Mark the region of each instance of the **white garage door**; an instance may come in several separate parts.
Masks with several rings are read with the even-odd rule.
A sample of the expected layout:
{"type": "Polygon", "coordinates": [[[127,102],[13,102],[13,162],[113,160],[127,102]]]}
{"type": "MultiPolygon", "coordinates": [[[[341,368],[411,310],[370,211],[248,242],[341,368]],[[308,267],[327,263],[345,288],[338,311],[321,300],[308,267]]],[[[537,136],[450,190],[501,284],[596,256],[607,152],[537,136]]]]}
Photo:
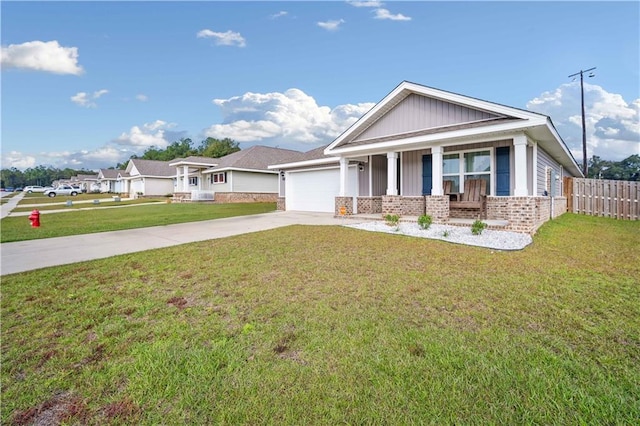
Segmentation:
{"type": "MultiPolygon", "coordinates": [[[[339,195],[340,179],[340,172],[339,168],[326,169],[302,171],[295,171],[287,173],[285,184],[286,206],[286,210],[303,211],[328,212],[334,212],[335,208],[335,197],[339,195]]],[[[357,181],[357,168],[354,166],[349,168],[348,184],[347,195],[355,196],[357,193],[358,182],[357,181]]]]}

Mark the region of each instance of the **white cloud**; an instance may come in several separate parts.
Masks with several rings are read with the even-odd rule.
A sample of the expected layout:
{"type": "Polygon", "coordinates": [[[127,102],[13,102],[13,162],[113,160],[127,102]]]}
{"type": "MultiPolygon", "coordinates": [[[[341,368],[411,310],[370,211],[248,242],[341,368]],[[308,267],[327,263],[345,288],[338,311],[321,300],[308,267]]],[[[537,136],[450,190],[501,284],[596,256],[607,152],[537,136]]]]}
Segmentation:
{"type": "Polygon", "coordinates": [[[142,102],[146,102],[148,101],[148,97],[146,95],[142,94],[137,94],[135,98],[139,101],[142,102]]]}
{"type": "Polygon", "coordinates": [[[270,19],[275,19],[288,15],[288,12],[286,11],[280,11],[280,12],[270,15],[270,19]]]}
{"type": "Polygon", "coordinates": [[[219,138],[227,137],[240,142],[255,142],[271,140],[280,144],[300,144],[305,145],[328,143],[345,130],[373,106],[373,103],[367,103],[340,105],[332,109],[327,106],[318,106],[314,98],[297,89],[290,89],[283,93],[247,93],[227,99],[214,99],[213,103],[221,107],[224,118],[223,124],[216,124],[204,130],[205,136],[219,138]]]}
{"type": "MultiPolygon", "coordinates": [[[[627,103],[620,94],[610,93],[598,85],[584,84],[585,106],[585,118],[587,141],[587,157],[596,155],[605,160],[618,161],[634,154],[640,154],[640,98],[627,103]]],[[[578,162],[582,162],[582,123],[580,89],[580,84],[576,82],[562,85],[553,91],[545,92],[527,103],[527,108],[533,111],[549,115],[569,148],[578,162]]]]}
{"type": "Polygon", "coordinates": [[[166,130],[175,127],[175,123],[168,123],[161,120],[157,120],[152,123],[146,123],[140,127],[141,126],[133,126],[129,132],[124,132],[117,138],[113,141],[118,145],[129,146],[135,149],[146,148],[153,146],[160,148],[166,147],[170,142],[166,139],[165,134],[166,130]]]}
{"type": "Polygon", "coordinates": [[[362,1],[348,1],[349,4],[355,7],[369,7],[378,8],[384,5],[383,4],[383,3],[379,1],[374,1],[376,0],[368,1],[364,0],[362,1]]]}
{"type": "Polygon", "coordinates": [[[88,108],[96,108],[97,104],[93,101],[108,93],[108,90],[104,89],[100,89],[102,90],[97,91],[90,95],[85,92],[79,92],[75,95],[70,98],[72,102],[73,102],[80,106],[88,108]]]}
{"type": "Polygon", "coordinates": [[[58,41],[48,41],[50,42],[36,41],[27,42],[20,44],[12,44],[7,47],[1,47],[1,62],[4,68],[16,68],[49,72],[59,74],[66,74],[79,75],[83,73],[82,67],[78,65],[78,49],[75,47],[64,47],[59,45],[58,41]]]}
{"type": "Polygon", "coordinates": [[[240,33],[229,30],[223,33],[219,32],[215,32],[211,30],[207,29],[203,29],[196,34],[198,38],[214,38],[217,45],[231,46],[246,47],[246,42],[240,33]]]}
{"type": "Polygon", "coordinates": [[[317,25],[322,28],[328,31],[334,31],[338,30],[341,24],[345,23],[345,20],[341,19],[337,20],[331,20],[323,22],[317,22],[317,25]]]}
{"type": "Polygon", "coordinates": [[[31,155],[27,155],[17,151],[11,151],[7,153],[3,153],[2,158],[2,169],[16,168],[22,170],[32,167],[36,166],[36,158],[31,155]]]}
{"type": "Polygon", "coordinates": [[[385,19],[397,21],[409,21],[413,18],[400,14],[392,14],[386,9],[381,8],[375,10],[374,13],[375,14],[374,19],[385,19]]]}

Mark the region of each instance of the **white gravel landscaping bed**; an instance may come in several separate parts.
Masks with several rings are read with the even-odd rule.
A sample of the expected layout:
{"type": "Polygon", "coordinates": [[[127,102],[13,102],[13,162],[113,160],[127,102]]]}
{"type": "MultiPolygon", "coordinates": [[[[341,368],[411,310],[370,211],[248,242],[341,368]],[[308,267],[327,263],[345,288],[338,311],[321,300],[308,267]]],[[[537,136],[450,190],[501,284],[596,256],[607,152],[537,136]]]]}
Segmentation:
{"type": "Polygon", "coordinates": [[[500,250],[519,250],[524,248],[532,242],[531,235],[506,231],[484,230],[481,235],[473,235],[470,227],[453,226],[432,224],[427,230],[422,230],[417,223],[405,222],[400,222],[398,227],[388,225],[382,221],[369,221],[355,224],[345,224],[344,226],[368,231],[381,232],[417,237],[435,239],[461,244],[483,247],[500,250]]]}

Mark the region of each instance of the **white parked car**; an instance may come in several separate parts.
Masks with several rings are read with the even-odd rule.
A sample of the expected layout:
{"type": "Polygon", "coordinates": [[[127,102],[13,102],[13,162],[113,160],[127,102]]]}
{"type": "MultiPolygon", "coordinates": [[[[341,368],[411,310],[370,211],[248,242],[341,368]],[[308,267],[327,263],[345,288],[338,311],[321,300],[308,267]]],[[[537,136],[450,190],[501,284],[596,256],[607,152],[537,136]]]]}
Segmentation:
{"type": "Polygon", "coordinates": [[[32,193],[41,193],[45,192],[46,189],[51,189],[51,187],[45,187],[37,185],[33,185],[35,186],[28,186],[24,187],[23,192],[32,193]]]}
{"type": "Polygon", "coordinates": [[[69,185],[59,185],[58,187],[50,189],[45,190],[44,195],[51,197],[55,197],[58,195],[65,195],[76,196],[81,191],[77,188],[73,187],[69,185]]]}

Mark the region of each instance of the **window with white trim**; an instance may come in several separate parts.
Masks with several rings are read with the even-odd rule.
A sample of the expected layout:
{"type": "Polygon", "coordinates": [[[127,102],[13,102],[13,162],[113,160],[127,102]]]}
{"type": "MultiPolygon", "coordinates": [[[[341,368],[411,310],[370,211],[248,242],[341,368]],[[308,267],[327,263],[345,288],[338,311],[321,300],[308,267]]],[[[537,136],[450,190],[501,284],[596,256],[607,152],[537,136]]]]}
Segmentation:
{"type": "Polygon", "coordinates": [[[198,177],[196,176],[192,176],[194,177],[189,177],[189,185],[192,186],[197,186],[198,184],[198,177]]]}
{"type": "Polygon", "coordinates": [[[443,180],[448,180],[452,181],[451,192],[463,192],[464,188],[464,181],[471,179],[485,179],[487,182],[487,193],[490,194],[491,182],[491,170],[492,158],[490,150],[482,150],[478,151],[471,151],[443,154],[443,180]]]}
{"type": "Polygon", "coordinates": [[[215,173],[211,174],[210,181],[210,183],[214,184],[221,183],[226,183],[226,173],[224,172],[220,172],[222,173],[215,173]]]}

